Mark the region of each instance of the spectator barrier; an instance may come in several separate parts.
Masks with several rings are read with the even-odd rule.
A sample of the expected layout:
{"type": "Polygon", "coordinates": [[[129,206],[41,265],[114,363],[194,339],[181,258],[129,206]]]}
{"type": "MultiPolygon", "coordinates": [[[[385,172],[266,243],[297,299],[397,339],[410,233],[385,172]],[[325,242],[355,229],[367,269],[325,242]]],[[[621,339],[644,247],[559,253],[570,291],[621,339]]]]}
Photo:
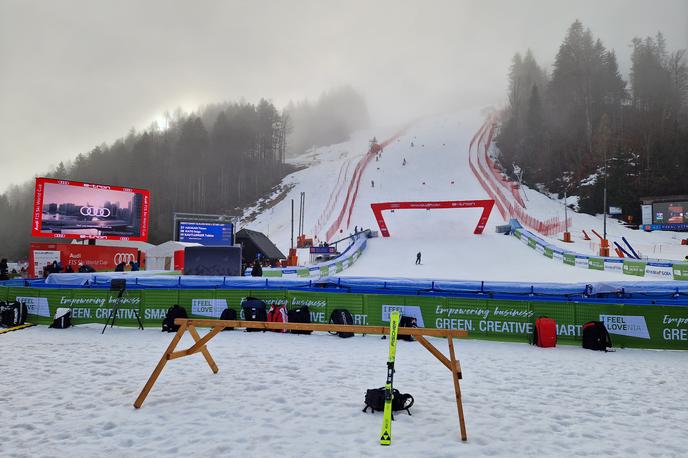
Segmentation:
{"type": "Polygon", "coordinates": [[[531,232],[523,228],[518,220],[512,219],[510,223],[512,234],[523,243],[547,257],[571,266],[595,270],[616,272],[635,277],[646,277],[661,278],[667,280],[679,280],[684,281],[688,280],[688,263],[666,260],[646,261],[630,258],[621,258],[605,257],[583,254],[561,248],[545,241],[531,232]]]}
{"type": "Polygon", "coordinates": [[[257,297],[269,304],[285,305],[289,308],[308,305],[313,323],[327,323],[332,310],[342,308],[351,311],[356,325],[385,326],[388,322],[390,312],[394,310],[416,318],[420,327],[468,331],[470,337],[499,340],[528,342],[532,334],[534,319],[544,315],[556,319],[560,343],[580,344],[582,324],[594,320],[604,321],[609,329],[615,346],[673,349],[688,349],[688,284],[680,282],[628,282],[580,284],[537,284],[498,282],[329,277],[321,279],[190,277],[161,276],[127,278],[128,291],[120,300],[109,288],[110,276],[95,277],[86,288],[34,283],[28,286],[19,286],[15,283],[0,285],[0,300],[17,300],[28,305],[30,323],[49,324],[58,306],[71,308],[73,324],[104,323],[115,305],[119,307],[117,323],[123,326],[136,326],[135,308],[146,327],[159,327],[169,307],[176,303],[185,307],[191,318],[217,319],[226,307],[236,310],[243,320],[240,304],[245,297],[257,297]]]}

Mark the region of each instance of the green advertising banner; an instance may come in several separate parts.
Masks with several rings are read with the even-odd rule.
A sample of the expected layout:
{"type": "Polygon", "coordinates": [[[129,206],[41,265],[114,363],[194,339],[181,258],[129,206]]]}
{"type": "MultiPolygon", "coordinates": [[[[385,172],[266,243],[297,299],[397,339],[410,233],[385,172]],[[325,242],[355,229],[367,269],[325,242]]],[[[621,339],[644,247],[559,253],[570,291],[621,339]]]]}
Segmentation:
{"type": "Polygon", "coordinates": [[[580,344],[582,325],[589,321],[603,321],[610,332],[614,346],[669,349],[688,349],[688,307],[605,303],[517,300],[366,294],[272,290],[155,290],[132,290],[119,300],[116,294],[104,289],[68,289],[0,287],[0,300],[16,300],[26,303],[29,311],[29,323],[50,324],[57,308],[66,307],[72,310],[74,324],[93,323],[104,323],[115,305],[119,306],[117,324],[124,326],[136,326],[136,310],[146,327],[159,327],[169,307],[177,303],[185,308],[191,318],[218,318],[225,308],[234,308],[242,318],[240,304],[246,297],[257,297],[269,305],[278,304],[293,308],[308,305],[313,323],[327,323],[333,310],[346,309],[353,315],[355,325],[380,325],[389,323],[389,314],[395,310],[417,319],[419,327],[459,329],[468,331],[470,337],[498,340],[528,342],[531,338],[535,320],[541,316],[553,317],[557,323],[558,338],[561,343],[580,344]]]}
{"type": "Polygon", "coordinates": [[[644,277],[645,271],[646,263],[641,261],[636,261],[624,259],[623,264],[623,273],[627,275],[639,276],[644,277]]]}
{"type": "Polygon", "coordinates": [[[688,280],[688,264],[673,264],[673,276],[674,280],[688,280]]]}
{"type": "Polygon", "coordinates": [[[569,265],[574,266],[576,265],[576,259],[574,254],[566,253],[564,253],[563,256],[563,261],[564,263],[569,265]]]}
{"type": "Polygon", "coordinates": [[[588,258],[588,268],[594,270],[599,270],[603,271],[604,269],[604,259],[602,258],[588,258]]]}

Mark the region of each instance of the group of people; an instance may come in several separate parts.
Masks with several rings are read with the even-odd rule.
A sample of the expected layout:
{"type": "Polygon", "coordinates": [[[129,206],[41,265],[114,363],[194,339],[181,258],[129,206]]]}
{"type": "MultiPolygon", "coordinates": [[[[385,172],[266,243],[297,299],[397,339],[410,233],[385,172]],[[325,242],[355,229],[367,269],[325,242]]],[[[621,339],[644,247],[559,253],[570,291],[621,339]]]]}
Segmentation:
{"type": "Polygon", "coordinates": [[[129,265],[131,271],[139,271],[140,269],[139,265],[138,263],[134,261],[130,261],[128,264],[124,262],[120,262],[115,268],[115,272],[123,272],[126,270],[126,266],[129,265]]]}
{"type": "MultiPolygon", "coordinates": [[[[54,261],[51,263],[47,263],[43,268],[43,277],[45,278],[49,275],[53,273],[75,273],[74,267],[70,264],[65,268],[63,268],[62,263],[58,261],[54,261]]],[[[96,271],[92,266],[80,263],[77,268],[77,272],[82,273],[91,273],[96,271]]]]}

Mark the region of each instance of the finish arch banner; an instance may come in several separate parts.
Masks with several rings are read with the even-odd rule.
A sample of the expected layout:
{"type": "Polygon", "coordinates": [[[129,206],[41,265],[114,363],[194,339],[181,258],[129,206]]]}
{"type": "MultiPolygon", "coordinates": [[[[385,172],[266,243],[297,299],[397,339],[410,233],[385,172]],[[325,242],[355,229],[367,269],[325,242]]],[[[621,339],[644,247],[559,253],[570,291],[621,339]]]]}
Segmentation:
{"type": "Polygon", "coordinates": [[[382,212],[386,210],[413,209],[449,209],[472,208],[484,208],[473,234],[481,234],[485,228],[495,202],[494,200],[487,199],[485,200],[440,201],[410,202],[393,202],[373,203],[371,206],[381,233],[383,237],[390,237],[389,231],[385,222],[382,212]]]}

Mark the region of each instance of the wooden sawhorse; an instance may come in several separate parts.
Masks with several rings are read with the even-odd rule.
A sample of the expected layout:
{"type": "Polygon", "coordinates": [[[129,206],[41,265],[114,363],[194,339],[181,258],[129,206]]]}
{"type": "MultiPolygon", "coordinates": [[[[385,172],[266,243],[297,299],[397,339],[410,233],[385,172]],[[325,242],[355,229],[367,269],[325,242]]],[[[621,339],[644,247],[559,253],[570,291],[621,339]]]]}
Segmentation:
{"type": "MultiPolygon", "coordinates": [[[[134,403],[135,408],[140,408],[166,364],[170,360],[192,355],[200,352],[204,357],[213,372],[217,373],[219,369],[209,352],[206,345],[211,339],[224,329],[228,327],[270,330],[305,330],[325,332],[351,332],[355,333],[389,335],[389,327],[381,326],[369,326],[322,324],[258,322],[251,321],[229,320],[195,319],[176,319],[175,321],[180,327],[134,403]],[[189,332],[195,343],[190,347],[184,350],[174,351],[185,332],[189,332]],[[201,338],[195,326],[210,327],[210,331],[201,338]]],[[[400,327],[398,331],[398,335],[411,335],[446,367],[451,371],[454,386],[461,437],[462,441],[466,441],[467,437],[459,381],[462,377],[460,364],[455,354],[453,338],[467,337],[468,332],[459,330],[400,327]],[[427,340],[426,336],[447,337],[449,353],[449,359],[427,340]]]]}

